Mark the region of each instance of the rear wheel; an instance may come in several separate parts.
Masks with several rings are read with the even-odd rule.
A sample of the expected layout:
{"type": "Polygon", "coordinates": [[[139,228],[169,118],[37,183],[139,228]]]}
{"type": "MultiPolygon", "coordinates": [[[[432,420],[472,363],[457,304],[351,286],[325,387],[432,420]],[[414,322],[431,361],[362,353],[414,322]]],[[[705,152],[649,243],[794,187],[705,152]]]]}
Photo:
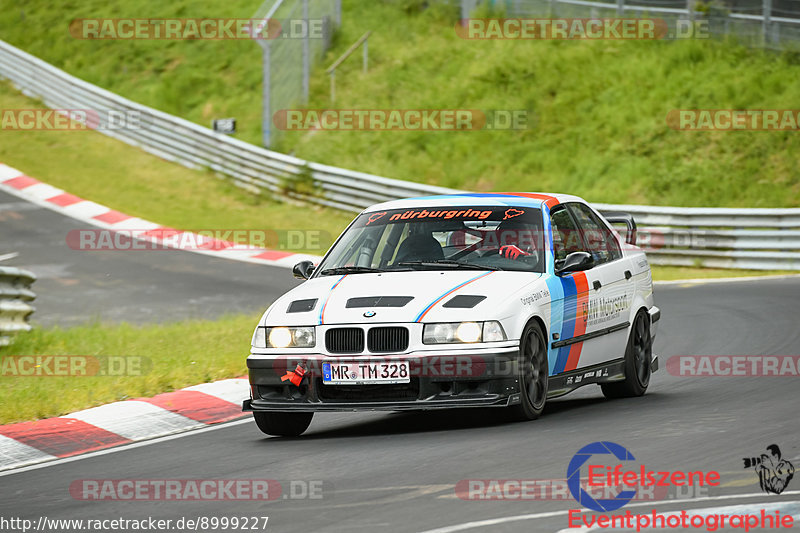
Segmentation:
{"type": "Polygon", "coordinates": [[[602,392],[606,398],[636,397],[644,394],[648,387],[651,374],[652,350],[652,342],[650,334],[650,328],[649,315],[642,309],[636,316],[628,341],[624,362],[625,380],[617,382],[601,384],[602,392]]]}
{"type": "Polygon", "coordinates": [[[514,418],[522,420],[533,420],[539,418],[543,412],[546,401],[548,386],[548,369],[547,352],[544,334],[539,324],[534,321],[525,326],[520,342],[520,354],[519,361],[520,365],[519,376],[521,392],[520,404],[511,408],[514,418]]]}
{"type": "Polygon", "coordinates": [[[253,415],[258,428],[265,434],[276,436],[284,436],[295,437],[301,435],[309,426],[313,417],[314,412],[254,412],[253,415]]]}

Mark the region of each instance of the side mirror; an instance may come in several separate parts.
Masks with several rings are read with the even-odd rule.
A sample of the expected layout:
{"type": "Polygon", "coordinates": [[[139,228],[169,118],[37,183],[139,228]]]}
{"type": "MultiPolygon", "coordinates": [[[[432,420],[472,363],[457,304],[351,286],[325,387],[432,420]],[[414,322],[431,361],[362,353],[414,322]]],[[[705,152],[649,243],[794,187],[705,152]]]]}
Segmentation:
{"type": "Polygon", "coordinates": [[[624,224],[627,230],[625,236],[626,243],[632,245],[636,245],[637,237],[637,226],[633,217],[633,216],[627,213],[619,212],[606,212],[602,214],[606,220],[611,224],[624,224]]]}
{"type": "Polygon", "coordinates": [[[571,253],[562,261],[557,262],[555,271],[558,276],[566,273],[591,269],[594,265],[594,261],[592,257],[589,253],[581,251],[571,253]]]}
{"type": "Polygon", "coordinates": [[[309,279],[313,272],[315,267],[312,261],[307,260],[296,264],[293,268],[293,274],[295,278],[302,279],[309,279]]]}

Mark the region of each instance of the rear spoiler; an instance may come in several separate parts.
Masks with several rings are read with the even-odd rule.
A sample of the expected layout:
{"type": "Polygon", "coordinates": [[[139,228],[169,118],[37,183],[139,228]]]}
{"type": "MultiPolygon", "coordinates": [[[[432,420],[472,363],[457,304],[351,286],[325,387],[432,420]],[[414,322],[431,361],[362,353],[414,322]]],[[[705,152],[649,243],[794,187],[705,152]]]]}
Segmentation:
{"type": "Polygon", "coordinates": [[[627,229],[625,239],[628,244],[636,245],[637,235],[637,225],[632,215],[624,212],[602,212],[602,214],[607,221],[611,224],[625,224],[627,229]]]}

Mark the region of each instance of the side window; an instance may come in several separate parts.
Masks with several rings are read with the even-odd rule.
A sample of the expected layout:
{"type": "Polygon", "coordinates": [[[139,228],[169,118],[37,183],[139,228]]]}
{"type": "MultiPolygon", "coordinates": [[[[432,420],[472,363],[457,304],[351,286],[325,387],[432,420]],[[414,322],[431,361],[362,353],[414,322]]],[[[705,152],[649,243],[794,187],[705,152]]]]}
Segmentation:
{"type": "Polygon", "coordinates": [[[607,227],[587,205],[580,203],[570,203],[568,205],[582,230],[581,232],[587,249],[593,256],[596,264],[606,263],[621,258],[622,254],[618,243],[614,236],[613,232],[607,227]]]}
{"type": "Polygon", "coordinates": [[[554,251],[556,260],[563,260],[572,252],[584,250],[583,242],[573,220],[568,211],[565,207],[557,207],[551,213],[551,223],[553,234],[554,251]]]}

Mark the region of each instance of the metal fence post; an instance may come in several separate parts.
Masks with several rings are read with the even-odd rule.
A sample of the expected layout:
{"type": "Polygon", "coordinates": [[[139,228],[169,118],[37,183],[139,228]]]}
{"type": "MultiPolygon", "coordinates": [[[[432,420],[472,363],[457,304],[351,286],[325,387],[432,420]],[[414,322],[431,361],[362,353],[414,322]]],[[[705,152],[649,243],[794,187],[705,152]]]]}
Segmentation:
{"type": "Polygon", "coordinates": [[[336,70],[358,47],[363,45],[363,72],[367,71],[368,58],[367,41],[372,32],[370,29],[363,35],[326,70],[330,77],[330,86],[331,102],[335,102],[335,74],[336,70]]]}
{"type": "Polygon", "coordinates": [[[624,0],[617,0],[617,13],[618,17],[620,17],[624,16],[624,0]]]}
{"type": "Polygon", "coordinates": [[[762,34],[764,43],[769,42],[769,29],[771,21],[771,16],[772,0],[763,0],[762,15],[762,34]]]}
{"type": "Polygon", "coordinates": [[[341,0],[335,0],[335,18],[336,26],[339,27],[341,26],[341,21],[342,7],[341,0]]]}
{"type": "Polygon", "coordinates": [[[686,0],[686,6],[688,18],[690,21],[694,21],[694,10],[695,12],[694,0],[686,0]]]}
{"type": "Polygon", "coordinates": [[[270,68],[271,50],[269,41],[259,41],[262,47],[262,68],[263,74],[262,85],[262,142],[263,146],[269,148],[271,139],[271,104],[270,100],[271,96],[271,75],[270,68]]]}
{"type": "Polygon", "coordinates": [[[363,71],[365,74],[368,70],[368,39],[365,39],[363,46],[363,71]]]}
{"type": "Polygon", "coordinates": [[[307,104],[309,97],[310,73],[310,31],[309,8],[309,0],[303,0],[302,5],[302,16],[304,23],[304,30],[305,34],[303,40],[302,59],[303,63],[302,84],[303,101],[307,104]]]}

